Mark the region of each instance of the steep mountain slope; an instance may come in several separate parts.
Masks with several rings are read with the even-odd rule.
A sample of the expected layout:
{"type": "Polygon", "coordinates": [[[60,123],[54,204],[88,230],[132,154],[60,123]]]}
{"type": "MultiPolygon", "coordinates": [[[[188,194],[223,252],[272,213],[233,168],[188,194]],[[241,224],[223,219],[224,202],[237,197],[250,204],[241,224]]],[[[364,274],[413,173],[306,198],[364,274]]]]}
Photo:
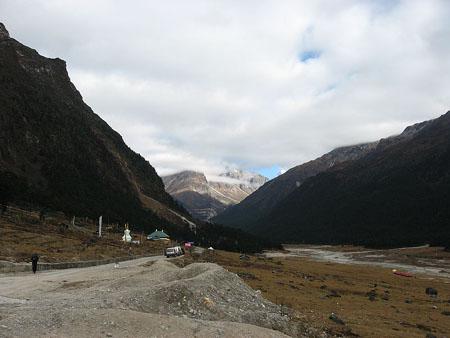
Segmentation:
{"type": "Polygon", "coordinates": [[[246,229],[250,228],[257,223],[259,219],[265,216],[282,200],[299,186],[308,178],[313,176],[341,162],[357,158],[367,153],[375,147],[377,143],[369,143],[358,145],[339,148],[332,151],[317,159],[308,162],[290,169],[285,173],[269,181],[240,203],[230,207],[213,219],[214,223],[215,222],[246,229]]]}
{"type": "Polygon", "coordinates": [[[366,155],[377,148],[381,144],[385,145],[395,143],[401,140],[410,138],[423,128],[428,122],[422,122],[406,128],[404,132],[399,135],[394,136],[374,142],[343,147],[338,148],[316,159],[292,168],[285,173],[269,181],[256,191],[238,204],[230,207],[213,219],[214,222],[248,230],[257,227],[261,219],[263,219],[286,197],[304,183],[307,179],[344,162],[356,160],[366,155]]]}
{"type": "Polygon", "coordinates": [[[268,179],[258,174],[247,173],[239,170],[234,170],[220,175],[214,179],[218,181],[207,180],[205,174],[192,171],[185,171],[164,177],[163,180],[167,191],[189,211],[195,218],[206,221],[215,216],[224,210],[230,205],[236,204],[253,192],[268,179]]]}
{"type": "Polygon", "coordinates": [[[411,128],[404,131],[408,136],[394,141],[389,139],[379,144],[376,149],[360,159],[342,164],[309,179],[277,205],[270,214],[260,221],[258,229],[254,228],[255,232],[284,241],[318,243],[347,243],[377,246],[388,246],[411,245],[430,243],[450,246],[450,111],[439,118],[419,125],[417,129],[411,128]]]}
{"type": "Polygon", "coordinates": [[[22,204],[27,204],[61,210],[69,214],[96,217],[103,214],[111,220],[135,222],[142,225],[171,223],[183,225],[183,220],[169,210],[175,210],[180,214],[185,213],[165,191],[162,181],[153,168],[145,159],[131,150],[124,142],[121,136],[113,130],[83,102],[81,95],[70,81],[64,60],[46,58],[10,37],[4,25],[0,24],[0,187],[2,200],[22,204]]]}

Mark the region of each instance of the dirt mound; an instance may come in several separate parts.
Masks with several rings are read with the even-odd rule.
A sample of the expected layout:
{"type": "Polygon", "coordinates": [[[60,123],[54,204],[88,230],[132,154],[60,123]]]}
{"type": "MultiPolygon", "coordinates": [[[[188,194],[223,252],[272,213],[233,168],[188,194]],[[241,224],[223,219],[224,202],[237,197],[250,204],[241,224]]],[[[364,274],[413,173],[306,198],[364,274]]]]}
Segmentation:
{"type": "Polygon", "coordinates": [[[288,317],[280,315],[280,307],[262,298],[260,294],[249,287],[236,275],[215,264],[207,263],[197,263],[189,265],[183,268],[179,268],[167,261],[158,261],[148,269],[145,275],[158,276],[157,280],[140,288],[138,292],[130,294],[127,302],[133,310],[144,312],[156,312],[162,314],[169,314],[213,321],[221,320],[247,323],[291,333],[292,329],[288,317]]]}
{"type": "Polygon", "coordinates": [[[293,336],[299,336],[296,326],[291,324],[287,316],[281,315],[279,307],[262,298],[259,293],[251,289],[236,275],[215,264],[207,263],[197,263],[180,268],[165,260],[156,261],[153,265],[146,264],[150,259],[141,259],[139,263],[121,262],[119,269],[110,265],[88,268],[46,272],[35,275],[3,276],[0,280],[0,295],[5,299],[21,300],[13,303],[3,302],[0,307],[0,337],[35,336],[81,337],[96,336],[143,337],[148,336],[169,337],[182,335],[204,337],[216,336],[233,337],[286,337],[283,333],[293,336]]]}
{"type": "Polygon", "coordinates": [[[139,338],[158,337],[195,337],[199,338],[222,337],[269,338],[289,338],[279,332],[247,324],[221,321],[207,321],[163,315],[129,311],[119,311],[111,309],[88,310],[83,313],[77,310],[67,309],[44,319],[45,315],[41,315],[41,320],[32,322],[33,325],[45,328],[38,330],[25,324],[12,335],[4,334],[11,326],[4,329],[0,328],[0,337],[26,338],[31,337],[42,338],[53,337],[58,338],[101,337],[139,338]]]}

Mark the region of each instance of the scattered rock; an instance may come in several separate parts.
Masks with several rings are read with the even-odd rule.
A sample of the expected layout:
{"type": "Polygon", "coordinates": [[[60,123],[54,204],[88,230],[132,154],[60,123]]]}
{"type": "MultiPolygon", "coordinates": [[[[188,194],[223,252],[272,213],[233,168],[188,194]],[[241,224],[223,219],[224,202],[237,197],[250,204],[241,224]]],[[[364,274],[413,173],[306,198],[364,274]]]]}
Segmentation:
{"type": "Polygon", "coordinates": [[[210,299],[208,297],[204,297],[203,300],[203,304],[210,309],[213,307],[214,307],[214,302],[210,299]]]}
{"type": "Polygon", "coordinates": [[[330,313],[332,314],[329,317],[329,319],[336,323],[340,325],[345,325],[345,322],[341,319],[334,313],[330,313]]]}
{"type": "Polygon", "coordinates": [[[401,325],[404,327],[408,327],[412,328],[416,326],[410,323],[401,321],[400,324],[401,325]]]}
{"type": "Polygon", "coordinates": [[[427,331],[431,332],[432,330],[432,328],[423,324],[418,324],[416,325],[418,329],[425,331],[427,331]]]}
{"type": "Polygon", "coordinates": [[[431,287],[427,287],[425,291],[427,295],[431,296],[432,297],[437,297],[438,293],[439,292],[435,289],[431,287]]]}
{"type": "Polygon", "coordinates": [[[389,291],[385,291],[381,297],[382,299],[388,301],[390,299],[390,295],[389,291]]]}
{"type": "Polygon", "coordinates": [[[237,272],[237,275],[242,278],[244,279],[255,280],[259,280],[256,276],[251,273],[245,272],[237,272]]]}
{"type": "Polygon", "coordinates": [[[328,298],[337,297],[335,298],[339,298],[342,296],[335,290],[332,289],[328,291],[330,292],[325,296],[328,298]]]}
{"type": "Polygon", "coordinates": [[[375,301],[377,296],[376,290],[372,289],[374,290],[372,290],[367,293],[366,294],[366,295],[370,301],[375,301]]]}
{"type": "Polygon", "coordinates": [[[243,254],[240,255],[240,260],[248,260],[251,258],[247,255],[243,254]]]}
{"type": "Polygon", "coordinates": [[[353,330],[351,328],[347,328],[342,332],[343,336],[348,337],[359,337],[361,336],[357,334],[351,331],[353,330]]]}

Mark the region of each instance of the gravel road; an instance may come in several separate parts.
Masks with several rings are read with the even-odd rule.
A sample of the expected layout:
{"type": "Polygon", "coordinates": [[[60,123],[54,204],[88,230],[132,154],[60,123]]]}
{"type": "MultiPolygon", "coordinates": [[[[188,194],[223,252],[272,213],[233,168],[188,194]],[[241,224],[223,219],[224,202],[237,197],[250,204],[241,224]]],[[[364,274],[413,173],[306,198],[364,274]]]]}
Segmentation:
{"type": "Polygon", "coordinates": [[[113,264],[77,269],[47,271],[35,274],[0,275],[0,337],[187,337],[286,337],[281,331],[291,334],[292,330],[287,319],[279,314],[278,307],[264,299],[235,275],[215,264],[205,263],[192,264],[184,268],[179,268],[160,256],[121,262],[117,269],[113,264]]]}

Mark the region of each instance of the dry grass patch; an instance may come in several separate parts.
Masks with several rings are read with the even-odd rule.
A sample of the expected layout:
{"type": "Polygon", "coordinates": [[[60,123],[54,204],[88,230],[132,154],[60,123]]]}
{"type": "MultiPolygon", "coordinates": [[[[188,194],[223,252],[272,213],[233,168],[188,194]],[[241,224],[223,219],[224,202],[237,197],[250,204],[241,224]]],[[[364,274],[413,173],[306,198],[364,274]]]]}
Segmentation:
{"type": "Polygon", "coordinates": [[[434,278],[426,276],[416,276],[409,278],[393,275],[391,270],[382,268],[357,265],[349,265],[318,262],[300,258],[269,258],[250,256],[248,260],[241,260],[239,254],[215,250],[215,254],[189,256],[173,262],[181,267],[192,262],[205,261],[216,262],[231,271],[240,275],[243,280],[254,289],[259,289],[266,298],[281,306],[287,306],[294,310],[293,320],[303,321],[316,328],[337,335],[372,337],[424,337],[428,332],[440,337],[450,335],[450,321],[445,313],[450,310],[450,280],[443,278],[434,278]],[[432,287],[438,290],[438,298],[432,298],[424,293],[427,287],[432,287]],[[329,319],[332,312],[344,321],[345,325],[338,324],[329,319]]]}
{"type": "MultiPolygon", "coordinates": [[[[134,244],[125,244],[121,239],[123,233],[104,230],[102,239],[97,237],[95,224],[86,223],[83,227],[77,226],[73,227],[67,224],[64,219],[41,222],[37,219],[9,217],[2,216],[0,220],[0,237],[2,241],[0,248],[0,260],[16,262],[29,262],[32,254],[37,253],[40,257],[40,262],[63,262],[93,260],[131,256],[142,256],[155,254],[162,255],[163,251],[170,243],[149,241],[144,238],[140,245],[134,244]]],[[[132,233],[133,239],[141,239],[141,234],[132,233]]]]}

